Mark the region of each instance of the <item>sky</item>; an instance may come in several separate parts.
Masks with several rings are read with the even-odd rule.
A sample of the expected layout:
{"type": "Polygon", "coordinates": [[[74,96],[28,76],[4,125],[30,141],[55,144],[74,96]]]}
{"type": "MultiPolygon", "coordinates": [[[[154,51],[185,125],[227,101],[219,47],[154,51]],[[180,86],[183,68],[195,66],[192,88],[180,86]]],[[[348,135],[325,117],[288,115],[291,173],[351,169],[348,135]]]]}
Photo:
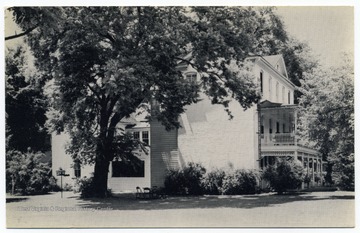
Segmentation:
{"type": "Polygon", "coordinates": [[[354,7],[335,6],[329,7],[320,6],[292,7],[277,7],[277,13],[280,15],[284,22],[286,30],[289,34],[301,41],[307,42],[314,53],[320,57],[320,62],[325,66],[335,66],[339,63],[343,52],[349,53],[353,53],[354,49],[354,7]]]}

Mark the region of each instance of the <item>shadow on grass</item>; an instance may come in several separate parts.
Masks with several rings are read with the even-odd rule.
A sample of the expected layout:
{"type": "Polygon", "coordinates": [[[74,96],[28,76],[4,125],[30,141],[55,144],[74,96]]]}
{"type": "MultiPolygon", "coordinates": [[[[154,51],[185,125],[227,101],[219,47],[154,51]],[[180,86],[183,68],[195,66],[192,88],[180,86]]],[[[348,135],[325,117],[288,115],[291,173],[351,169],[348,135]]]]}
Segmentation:
{"type": "Polygon", "coordinates": [[[135,196],[129,194],[103,199],[98,198],[84,199],[79,198],[83,203],[79,203],[79,207],[87,208],[104,209],[108,208],[112,210],[155,210],[178,209],[190,209],[223,208],[239,208],[248,209],[264,207],[270,207],[276,205],[294,202],[305,201],[336,200],[343,199],[345,200],[354,199],[354,195],[331,195],[333,196],[325,195],[315,195],[301,193],[293,195],[276,195],[272,194],[258,195],[230,196],[171,196],[165,199],[159,199],[143,200],[135,199],[135,196]]]}
{"type": "Polygon", "coordinates": [[[6,203],[17,202],[24,201],[28,199],[29,198],[19,197],[13,197],[9,198],[6,198],[6,203]]]}

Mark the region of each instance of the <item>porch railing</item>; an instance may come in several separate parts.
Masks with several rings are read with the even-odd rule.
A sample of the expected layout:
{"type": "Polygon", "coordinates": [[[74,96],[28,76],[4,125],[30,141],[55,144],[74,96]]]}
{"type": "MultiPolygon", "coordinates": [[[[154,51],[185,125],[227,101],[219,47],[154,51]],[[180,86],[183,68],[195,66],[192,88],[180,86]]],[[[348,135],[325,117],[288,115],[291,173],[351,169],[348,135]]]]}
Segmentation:
{"type": "Polygon", "coordinates": [[[275,145],[273,146],[280,145],[295,145],[295,142],[296,138],[294,133],[277,133],[273,134],[262,134],[261,137],[261,144],[266,145],[275,145]]]}

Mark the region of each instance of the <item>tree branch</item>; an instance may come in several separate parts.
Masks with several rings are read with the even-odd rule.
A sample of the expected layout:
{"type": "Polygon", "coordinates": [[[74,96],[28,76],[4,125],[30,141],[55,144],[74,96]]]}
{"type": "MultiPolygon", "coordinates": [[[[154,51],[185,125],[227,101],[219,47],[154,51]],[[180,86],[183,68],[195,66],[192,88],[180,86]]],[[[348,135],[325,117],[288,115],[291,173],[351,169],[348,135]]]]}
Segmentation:
{"type": "Polygon", "coordinates": [[[23,32],[19,34],[14,35],[5,37],[5,41],[8,40],[9,40],[21,37],[26,35],[30,33],[39,26],[35,26],[31,28],[30,28],[23,32]]]}

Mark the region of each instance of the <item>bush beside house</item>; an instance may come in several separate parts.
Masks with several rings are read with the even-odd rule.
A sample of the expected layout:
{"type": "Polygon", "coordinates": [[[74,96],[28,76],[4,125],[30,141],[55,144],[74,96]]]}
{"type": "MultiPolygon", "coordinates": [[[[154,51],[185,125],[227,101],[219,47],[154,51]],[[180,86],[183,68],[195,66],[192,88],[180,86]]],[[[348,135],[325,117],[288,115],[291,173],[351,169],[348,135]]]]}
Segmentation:
{"type": "Polygon", "coordinates": [[[268,181],[272,189],[273,189],[279,194],[283,193],[290,189],[296,189],[300,188],[303,181],[305,177],[305,172],[302,166],[299,161],[295,161],[292,159],[288,160],[286,157],[281,159],[277,159],[275,165],[268,166],[264,171],[262,176],[264,180],[268,181]]]}
{"type": "Polygon", "coordinates": [[[189,163],[188,166],[183,169],[175,170],[170,170],[166,176],[165,181],[165,191],[167,194],[178,195],[223,195],[221,194],[230,195],[234,195],[253,194],[259,191],[259,176],[256,171],[248,170],[232,170],[234,169],[225,170],[217,169],[206,173],[206,169],[200,164],[189,163]]]}

